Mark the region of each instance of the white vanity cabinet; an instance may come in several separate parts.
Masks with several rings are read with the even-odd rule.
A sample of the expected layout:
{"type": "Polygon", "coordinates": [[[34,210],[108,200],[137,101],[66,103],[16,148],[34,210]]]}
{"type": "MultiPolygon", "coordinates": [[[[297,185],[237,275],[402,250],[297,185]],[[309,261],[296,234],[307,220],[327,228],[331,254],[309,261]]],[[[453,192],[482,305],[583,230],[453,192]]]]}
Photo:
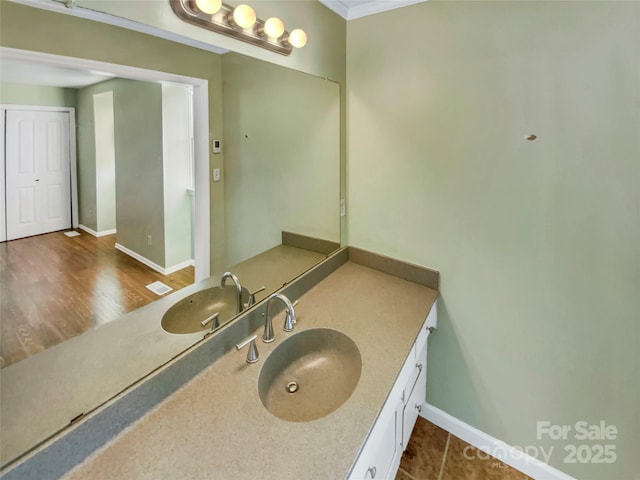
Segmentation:
{"type": "Polygon", "coordinates": [[[406,447],[420,410],[426,399],[426,376],[427,342],[431,327],[436,327],[437,319],[437,311],[435,303],[421,328],[417,338],[411,349],[403,366],[349,476],[349,480],[394,479],[397,472],[402,454],[406,447]]]}

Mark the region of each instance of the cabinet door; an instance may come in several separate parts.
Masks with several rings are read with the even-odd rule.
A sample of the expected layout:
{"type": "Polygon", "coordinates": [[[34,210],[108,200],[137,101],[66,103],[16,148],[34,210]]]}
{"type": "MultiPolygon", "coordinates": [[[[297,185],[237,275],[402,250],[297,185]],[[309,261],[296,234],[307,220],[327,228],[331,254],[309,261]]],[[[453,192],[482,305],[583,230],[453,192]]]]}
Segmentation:
{"type": "Polygon", "coordinates": [[[350,478],[360,480],[385,479],[389,477],[388,473],[396,456],[400,454],[399,442],[397,432],[398,412],[394,411],[392,417],[382,424],[376,424],[375,428],[365,446],[357,465],[350,478]]]}
{"type": "Polygon", "coordinates": [[[416,361],[417,365],[421,365],[420,372],[406,403],[402,411],[402,427],[401,431],[402,451],[406,449],[407,445],[420,410],[423,404],[426,400],[426,358],[427,348],[425,344],[422,350],[416,361]]]}
{"type": "Polygon", "coordinates": [[[350,480],[374,480],[394,478],[402,452],[400,441],[400,422],[402,401],[398,401],[395,405],[388,404],[384,417],[378,420],[365,444],[356,464],[349,477],[350,480]]]}

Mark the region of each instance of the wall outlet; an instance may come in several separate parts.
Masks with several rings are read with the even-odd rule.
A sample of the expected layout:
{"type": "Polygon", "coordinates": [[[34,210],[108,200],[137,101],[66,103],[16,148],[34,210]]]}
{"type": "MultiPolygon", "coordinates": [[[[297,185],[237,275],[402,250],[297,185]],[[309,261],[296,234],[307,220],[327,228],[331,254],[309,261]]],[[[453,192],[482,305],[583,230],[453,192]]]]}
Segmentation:
{"type": "Polygon", "coordinates": [[[153,236],[149,235],[147,237],[147,242],[148,246],[151,246],[152,244],[152,237],[153,236]]]}
{"type": "Polygon", "coordinates": [[[346,199],[342,198],[340,200],[340,216],[343,217],[346,215],[346,207],[345,200],[346,199]]]}
{"type": "Polygon", "coordinates": [[[220,181],[220,168],[214,168],[213,171],[213,181],[216,182],[220,181]]]}

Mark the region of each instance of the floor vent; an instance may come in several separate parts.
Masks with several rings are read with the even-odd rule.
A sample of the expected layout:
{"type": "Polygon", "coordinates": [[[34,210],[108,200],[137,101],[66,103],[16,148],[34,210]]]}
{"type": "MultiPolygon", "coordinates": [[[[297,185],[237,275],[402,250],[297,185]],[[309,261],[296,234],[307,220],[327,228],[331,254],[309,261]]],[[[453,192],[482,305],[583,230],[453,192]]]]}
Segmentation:
{"type": "Polygon", "coordinates": [[[64,232],[64,236],[65,235],[68,237],[73,237],[80,236],[80,233],[76,231],[70,231],[68,232],[64,232]]]}
{"type": "Polygon", "coordinates": [[[145,286],[145,287],[160,296],[165,294],[173,290],[172,288],[165,284],[159,281],[157,281],[145,286]]]}

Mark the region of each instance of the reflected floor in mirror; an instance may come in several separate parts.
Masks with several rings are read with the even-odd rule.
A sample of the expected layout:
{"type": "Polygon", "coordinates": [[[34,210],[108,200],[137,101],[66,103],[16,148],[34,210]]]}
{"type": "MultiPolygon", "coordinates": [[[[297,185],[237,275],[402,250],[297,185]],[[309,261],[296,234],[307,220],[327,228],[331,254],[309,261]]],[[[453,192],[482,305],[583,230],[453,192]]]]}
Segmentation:
{"type": "Polygon", "coordinates": [[[96,238],[84,231],[74,237],[67,237],[62,231],[0,243],[0,312],[1,326],[0,349],[0,369],[83,333],[161,298],[145,286],[158,280],[169,286],[175,291],[194,283],[194,267],[188,267],[167,276],[161,274],[114,248],[115,234],[96,238]]]}
{"type": "Polygon", "coordinates": [[[532,480],[527,475],[494,458],[482,453],[462,440],[423,418],[419,416],[406,449],[402,457],[400,466],[395,480],[532,480]]]}

